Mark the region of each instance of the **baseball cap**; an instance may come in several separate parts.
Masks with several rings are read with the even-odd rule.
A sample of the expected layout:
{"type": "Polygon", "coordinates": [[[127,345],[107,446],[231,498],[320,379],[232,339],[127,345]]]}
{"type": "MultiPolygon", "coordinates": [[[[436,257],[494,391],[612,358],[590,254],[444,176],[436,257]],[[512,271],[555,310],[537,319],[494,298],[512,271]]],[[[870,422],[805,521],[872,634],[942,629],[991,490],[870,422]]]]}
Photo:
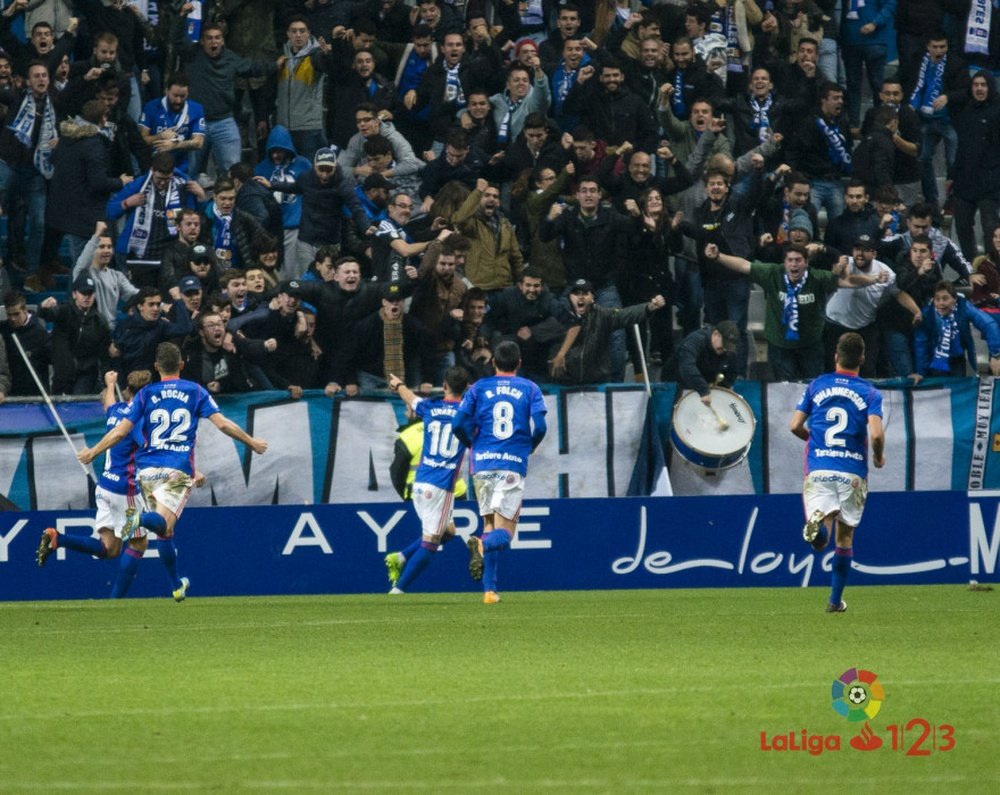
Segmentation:
{"type": "Polygon", "coordinates": [[[77,277],[72,286],[73,291],[85,294],[93,294],[96,290],[96,284],[94,280],[89,274],[83,273],[77,277]]]}
{"type": "Polygon", "coordinates": [[[718,323],[715,327],[722,337],[724,348],[727,352],[733,353],[737,350],[740,334],[739,330],[735,322],[729,320],[725,320],[718,323]]]}
{"type": "Polygon", "coordinates": [[[197,291],[202,289],[202,285],[200,279],[194,275],[188,275],[181,278],[178,283],[178,287],[181,293],[184,294],[197,291]]]}
{"type": "Polygon", "coordinates": [[[570,286],[569,293],[576,293],[593,292],[593,285],[589,280],[583,279],[576,279],[570,286]]]}
{"type": "Polygon", "coordinates": [[[876,246],[871,236],[867,234],[862,234],[855,240],[854,247],[865,250],[875,250],[876,246]]]}
{"type": "Polygon", "coordinates": [[[362,184],[362,189],[366,191],[374,189],[384,189],[388,190],[394,188],[395,184],[380,174],[371,174],[365,178],[362,184]]]}
{"type": "Polygon", "coordinates": [[[314,165],[326,165],[335,166],[336,164],[338,153],[336,147],[322,147],[315,152],[314,159],[314,165]]]}
{"type": "Polygon", "coordinates": [[[212,254],[209,248],[203,244],[197,244],[192,247],[189,260],[193,262],[212,262],[212,254]]]}
{"type": "Polygon", "coordinates": [[[401,285],[397,282],[388,282],[382,286],[381,295],[381,299],[392,301],[401,301],[404,297],[401,285]]]}

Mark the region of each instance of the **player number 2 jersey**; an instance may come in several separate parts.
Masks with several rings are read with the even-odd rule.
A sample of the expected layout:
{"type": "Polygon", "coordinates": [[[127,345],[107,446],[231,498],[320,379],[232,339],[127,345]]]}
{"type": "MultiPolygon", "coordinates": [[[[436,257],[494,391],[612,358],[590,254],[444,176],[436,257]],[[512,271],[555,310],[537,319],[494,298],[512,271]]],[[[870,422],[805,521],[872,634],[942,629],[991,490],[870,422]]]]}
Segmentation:
{"type": "Polygon", "coordinates": [[[854,375],[839,372],[818,377],[807,386],[796,408],[809,417],[809,439],[807,450],[806,471],[833,470],[867,477],[868,465],[868,416],[883,416],[882,396],[878,389],[866,380],[854,375]]]}
{"type": "Polygon", "coordinates": [[[190,475],[194,474],[194,451],[198,421],[219,412],[216,402],[202,385],[181,379],[168,379],[145,387],[134,397],[128,409],[128,418],[140,431],[144,443],[136,454],[137,468],[160,467],[176,469],[190,475]]]}

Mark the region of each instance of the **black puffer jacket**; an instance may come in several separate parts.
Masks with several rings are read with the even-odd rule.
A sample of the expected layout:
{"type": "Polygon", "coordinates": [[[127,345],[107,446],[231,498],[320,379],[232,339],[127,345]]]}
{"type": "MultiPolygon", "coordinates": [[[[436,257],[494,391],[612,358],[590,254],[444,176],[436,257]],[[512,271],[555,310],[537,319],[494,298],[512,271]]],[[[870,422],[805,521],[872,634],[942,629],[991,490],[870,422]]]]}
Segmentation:
{"type": "Polygon", "coordinates": [[[987,198],[1000,199],[1000,100],[996,93],[991,74],[984,70],[976,74],[976,78],[985,77],[988,95],[984,101],[973,100],[971,87],[948,96],[948,106],[951,112],[952,122],[958,136],[958,145],[951,175],[955,195],[968,202],[975,202],[987,198]]]}

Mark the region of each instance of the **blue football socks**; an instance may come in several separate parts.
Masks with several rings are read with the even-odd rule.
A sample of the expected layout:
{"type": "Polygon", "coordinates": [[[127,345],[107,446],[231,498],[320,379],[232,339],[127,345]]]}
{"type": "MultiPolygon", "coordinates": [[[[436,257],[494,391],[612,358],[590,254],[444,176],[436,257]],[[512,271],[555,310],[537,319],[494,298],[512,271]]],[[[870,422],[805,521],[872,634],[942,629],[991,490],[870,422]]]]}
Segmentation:
{"type": "Polygon", "coordinates": [[[399,553],[402,557],[404,561],[410,561],[412,558],[421,547],[423,538],[419,537],[417,539],[402,550],[399,553]]]}
{"type": "Polygon", "coordinates": [[[408,556],[403,572],[395,586],[405,592],[416,578],[425,570],[430,563],[439,545],[429,542],[422,542],[412,556],[408,556]]]}
{"type": "Polygon", "coordinates": [[[832,587],[830,599],[830,603],[834,605],[839,605],[842,599],[843,591],[845,587],[853,556],[853,549],[837,546],[835,552],[832,563],[832,587]]]}
{"type": "Polygon", "coordinates": [[[111,598],[122,598],[126,596],[136,576],[140,560],[143,556],[143,552],[136,550],[131,547],[126,547],[119,559],[119,569],[111,593],[111,598]]]}
{"type": "Polygon", "coordinates": [[[166,530],[166,519],[158,513],[154,511],[144,511],[140,517],[140,526],[159,535],[166,530]]]}
{"type": "Polygon", "coordinates": [[[58,544],[59,546],[79,552],[96,556],[100,558],[104,558],[108,555],[100,539],[89,536],[64,534],[60,534],[58,538],[58,544]]]}
{"type": "Polygon", "coordinates": [[[177,551],[172,538],[160,538],[157,543],[157,548],[159,556],[165,567],[170,581],[172,591],[180,588],[181,584],[177,569],[177,551]]]}
{"type": "Polygon", "coordinates": [[[506,530],[496,529],[482,537],[484,566],[483,573],[483,583],[484,591],[497,591],[497,580],[499,556],[501,551],[509,548],[511,536],[506,530]]]}

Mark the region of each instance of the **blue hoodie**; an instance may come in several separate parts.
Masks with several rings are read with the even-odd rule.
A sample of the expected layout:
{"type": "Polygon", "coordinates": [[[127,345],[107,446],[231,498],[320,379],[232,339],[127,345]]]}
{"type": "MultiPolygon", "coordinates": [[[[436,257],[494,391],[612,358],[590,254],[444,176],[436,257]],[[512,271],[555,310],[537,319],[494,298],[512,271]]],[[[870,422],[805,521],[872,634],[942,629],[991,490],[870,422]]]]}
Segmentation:
{"type": "MultiPolygon", "coordinates": [[[[289,132],[285,127],[278,125],[272,129],[266,143],[268,158],[259,162],[255,168],[255,175],[264,177],[270,181],[286,176],[293,180],[312,169],[312,165],[307,158],[298,155],[289,132]],[[281,165],[276,165],[271,157],[274,152],[285,153],[281,165]]],[[[296,229],[300,226],[302,211],[302,195],[275,191],[273,195],[282,209],[283,229],[296,229]]]]}

